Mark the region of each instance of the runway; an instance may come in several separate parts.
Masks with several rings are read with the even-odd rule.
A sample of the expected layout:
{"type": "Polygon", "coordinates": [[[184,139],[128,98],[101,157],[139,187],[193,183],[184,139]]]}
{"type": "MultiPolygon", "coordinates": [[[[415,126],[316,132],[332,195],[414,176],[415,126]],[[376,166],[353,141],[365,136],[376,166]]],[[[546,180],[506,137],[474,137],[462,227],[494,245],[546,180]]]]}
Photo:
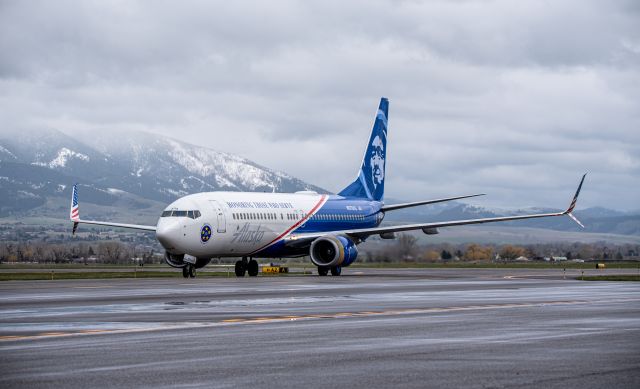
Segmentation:
{"type": "Polygon", "coordinates": [[[552,387],[563,388],[640,387],[640,284],[632,282],[586,282],[565,279],[555,271],[516,269],[413,269],[391,270],[349,269],[340,277],[292,276],[285,277],[174,279],[136,279],[0,282],[0,387],[67,387],[71,388],[104,387],[376,387],[552,387]]]}

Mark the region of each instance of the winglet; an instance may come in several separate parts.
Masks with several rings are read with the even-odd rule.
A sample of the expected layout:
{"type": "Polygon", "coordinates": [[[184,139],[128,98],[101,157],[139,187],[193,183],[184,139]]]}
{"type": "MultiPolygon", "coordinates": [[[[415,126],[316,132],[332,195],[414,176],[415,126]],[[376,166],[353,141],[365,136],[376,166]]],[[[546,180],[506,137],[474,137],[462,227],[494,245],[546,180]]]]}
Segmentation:
{"type": "Polygon", "coordinates": [[[78,196],[77,187],[77,183],[73,185],[73,187],[70,211],[70,220],[74,222],[73,230],[72,234],[75,234],[77,227],[79,219],[80,221],[79,215],[79,211],[78,196]]]}
{"type": "Polygon", "coordinates": [[[576,205],[578,198],[580,192],[586,176],[586,172],[582,178],[579,185],[577,190],[570,205],[567,209],[563,214],[565,214],[569,216],[573,220],[582,227],[584,228],[584,226],[572,213],[576,205]]]}

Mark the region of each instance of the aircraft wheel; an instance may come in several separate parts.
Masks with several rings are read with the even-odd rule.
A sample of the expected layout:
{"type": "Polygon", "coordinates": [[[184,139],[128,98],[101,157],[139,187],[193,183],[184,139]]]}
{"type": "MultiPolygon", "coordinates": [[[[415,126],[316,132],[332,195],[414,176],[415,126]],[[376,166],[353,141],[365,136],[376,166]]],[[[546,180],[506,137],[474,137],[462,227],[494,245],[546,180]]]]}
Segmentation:
{"type": "Polygon", "coordinates": [[[330,270],[326,267],[319,266],[318,269],[318,275],[321,276],[327,276],[329,271],[330,270]]]}
{"type": "Polygon", "coordinates": [[[334,266],[336,267],[331,267],[331,272],[332,276],[340,276],[341,274],[341,270],[342,270],[341,266],[334,266]]]}
{"type": "Polygon", "coordinates": [[[254,277],[258,275],[259,269],[259,267],[258,262],[252,259],[248,263],[247,269],[249,276],[254,277]]]}
{"type": "Polygon", "coordinates": [[[189,270],[189,277],[191,278],[195,278],[196,276],[196,270],[194,266],[188,266],[189,270]]]}
{"type": "Polygon", "coordinates": [[[188,278],[189,276],[189,271],[187,266],[186,266],[182,268],[182,273],[184,278],[188,278]]]}
{"type": "Polygon", "coordinates": [[[246,269],[245,264],[243,261],[240,260],[235,263],[235,273],[237,277],[244,277],[246,269]]]}

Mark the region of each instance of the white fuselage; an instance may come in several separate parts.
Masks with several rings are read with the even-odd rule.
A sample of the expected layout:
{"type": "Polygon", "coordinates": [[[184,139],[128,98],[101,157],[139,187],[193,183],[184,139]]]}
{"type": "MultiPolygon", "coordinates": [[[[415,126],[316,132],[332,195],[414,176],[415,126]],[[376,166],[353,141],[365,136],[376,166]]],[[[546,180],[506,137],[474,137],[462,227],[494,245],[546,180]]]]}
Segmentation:
{"type": "Polygon", "coordinates": [[[180,198],[168,206],[157,224],[156,235],[161,244],[171,253],[185,253],[198,257],[237,256],[250,255],[277,241],[283,236],[307,222],[321,207],[327,200],[328,196],[314,193],[281,194],[275,193],[217,192],[208,192],[190,195],[180,198]]]}

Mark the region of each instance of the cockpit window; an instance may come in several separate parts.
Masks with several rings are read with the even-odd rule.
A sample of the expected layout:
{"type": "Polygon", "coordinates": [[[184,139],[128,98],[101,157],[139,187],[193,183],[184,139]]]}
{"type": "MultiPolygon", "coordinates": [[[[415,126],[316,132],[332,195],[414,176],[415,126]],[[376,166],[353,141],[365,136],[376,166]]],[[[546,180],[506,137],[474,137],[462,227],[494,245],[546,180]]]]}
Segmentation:
{"type": "Polygon", "coordinates": [[[162,212],[161,217],[187,217],[192,219],[196,219],[200,217],[201,215],[200,211],[198,210],[188,210],[190,211],[182,210],[167,210],[162,212]]]}

